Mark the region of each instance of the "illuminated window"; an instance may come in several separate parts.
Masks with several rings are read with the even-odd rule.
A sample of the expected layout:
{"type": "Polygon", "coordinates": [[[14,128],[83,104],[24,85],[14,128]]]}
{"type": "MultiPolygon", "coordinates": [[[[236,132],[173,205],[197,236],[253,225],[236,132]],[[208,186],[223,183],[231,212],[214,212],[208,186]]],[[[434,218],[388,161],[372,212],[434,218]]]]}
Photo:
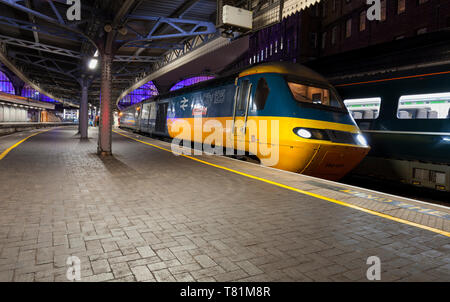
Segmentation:
{"type": "Polygon", "coordinates": [[[288,85],[295,100],[301,103],[307,103],[316,105],[320,105],[329,107],[342,108],[344,107],[340,100],[336,97],[332,91],[326,88],[312,86],[304,84],[288,81],[288,85]]]}
{"type": "Polygon", "coordinates": [[[27,84],[22,88],[22,91],[21,96],[24,97],[39,101],[41,97],[39,92],[27,84]]]}
{"type": "Polygon", "coordinates": [[[398,0],[398,6],[397,13],[400,14],[405,12],[406,8],[406,1],[404,0],[398,0]]]}
{"type": "Polygon", "coordinates": [[[158,91],[156,87],[152,81],[149,82],[136,89],[124,97],[119,103],[120,106],[129,106],[150,98],[154,96],[158,95],[158,91]]]}
{"type": "Polygon", "coordinates": [[[0,91],[3,92],[11,94],[15,94],[15,90],[13,85],[9,78],[2,72],[0,70],[0,91]]]}
{"type": "Polygon", "coordinates": [[[381,0],[381,21],[385,21],[386,19],[386,0],[381,0]]]}
{"type": "Polygon", "coordinates": [[[366,11],[364,11],[360,13],[360,22],[359,29],[360,31],[364,31],[366,28],[366,20],[367,16],[365,15],[367,15],[366,11]]]}
{"type": "Polygon", "coordinates": [[[349,38],[351,36],[352,32],[352,19],[348,19],[346,22],[346,38],[349,38]]]}
{"type": "Polygon", "coordinates": [[[170,90],[170,91],[174,91],[179,89],[193,85],[198,83],[212,79],[214,79],[214,77],[212,76],[196,76],[198,77],[193,77],[186,79],[183,80],[175,84],[170,90]]]}
{"type": "Polygon", "coordinates": [[[450,92],[447,93],[438,93],[430,94],[412,95],[402,96],[399,100],[397,115],[399,119],[450,119],[450,92]]]}
{"type": "Polygon", "coordinates": [[[22,88],[22,91],[21,96],[24,97],[38,101],[48,102],[53,103],[57,103],[57,101],[47,96],[40,93],[29,85],[28,84],[24,84],[26,85],[22,88]]]}
{"type": "Polygon", "coordinates": [[[348,99],[344,100],[345,105],[354,118],[355,120],[368,119],[376,119],[379,117],[381,102],[381,98],[376,97],[374,98],[348,99]]]}
{"type": "Polygon", "coordinates": [[[331,43],[333,46],[336,42],[337,34],[337,26],[335,26],[332,28],[331,43]]]}

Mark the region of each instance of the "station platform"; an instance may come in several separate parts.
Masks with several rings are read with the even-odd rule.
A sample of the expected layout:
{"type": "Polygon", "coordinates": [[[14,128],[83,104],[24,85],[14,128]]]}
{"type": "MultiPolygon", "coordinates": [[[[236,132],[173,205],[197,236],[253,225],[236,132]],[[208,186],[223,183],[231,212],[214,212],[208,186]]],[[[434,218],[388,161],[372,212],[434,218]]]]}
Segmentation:
{"type": "Polygon", "coordinates": [[[358,281],[367,281],[368,257],[375,256],[381,260],[381,281],[450,281],[450,208],[417,201],[269,168],[225,157],[207,155],[197,156],[176,156],[170,152],[170,144],[118,129],[113,134],[113,157],[97,157],[97,129],[90,129],[90,140],[80,141],[75,127],[61,127],[52,129],[22,132],[0,138],[0,281],[67,281],[67,257],[76,255],[81,261],[81,281],[358,281]]]}
{"type": "Polygon", "coordinates": [[[44,128],[48,128],[60,126],[65,126],[74,125],[73,123],[65,122],[1,122],[0,125],[0,136],[11,134],[17,132],[44,128]]]}

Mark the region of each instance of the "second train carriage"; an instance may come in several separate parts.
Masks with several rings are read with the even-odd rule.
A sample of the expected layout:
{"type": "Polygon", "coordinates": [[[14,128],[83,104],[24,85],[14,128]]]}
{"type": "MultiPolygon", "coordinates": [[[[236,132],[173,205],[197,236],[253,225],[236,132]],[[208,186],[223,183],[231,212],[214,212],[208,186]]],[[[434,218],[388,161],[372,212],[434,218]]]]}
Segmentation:
{"type": "Polygon", "coordinates": [[[433,71],[413,71],[391,74],[391,76],[374,76],[356,79],[335,84],[350,111],[368,140],[372,148],[369,154],[354,171],[355,174],[402,182],[441,191],[450,191],[450,71],[441,68],[433,71]]]}
{"type": "Polygon", "coordinates": [[[270,166],[281,169],[334,180],[340,179],[357,165],[366,155],[370,149],[354,120],[335,90],[322,76],[303,66],[297,64],[277,62],[279,63],[267,63],[251,67],[237,74],[204,82],[173,92],[161,95],[128,108],[121,112],[120,126],[145,133],[167,136],[172,138],[179,137],[183,131],[175,128],[176,122],[181,120],[190,125],[192,133],[184,138],[203,143],[209,133],[203,127],[207,122],[212,120],[221,125],[223,142],[231,142],[235,149],[248,152],[256,149],[255,155],[264,162],[267,155],[260,150],[276,147],[279,153],[278,161],[270,166]],[[261,120],[268,124],[267,141],[262,139],[261,120]],[[194,134],[196,117],[201,117],[200,138],[194,134]],[[279,129],[272,129],[272,121],[277,121],[279,129]],[[270,143],[273,135],[276,135],[276,146],[270,143]],[[256,125],[256,131],[251,131],[249,125],[256,125]],[[251,148],[255,144],[262,148],[251,148]]]}

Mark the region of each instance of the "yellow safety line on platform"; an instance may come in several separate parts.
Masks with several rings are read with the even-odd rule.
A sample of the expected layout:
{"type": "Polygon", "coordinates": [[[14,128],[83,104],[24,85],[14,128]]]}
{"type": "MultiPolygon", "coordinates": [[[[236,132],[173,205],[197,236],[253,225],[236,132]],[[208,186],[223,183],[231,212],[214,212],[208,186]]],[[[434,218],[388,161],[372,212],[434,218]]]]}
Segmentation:
{"type": "MultiPolygon", "coordinates": [[[[450,237],[450,233],[442,230],[419,224],[389,215],[378,212],[358,206],[324,196],[299,189],[263,178],[252,175],[232,169],[205,161],[198,159],[194,157],[182,154],[179,155],[204,164],[218,168],[224,170],[253,179],[286,189],[299,193],[320,199],[337,204],[354,209],[370,214],[394,221],[412,226],[430,231],[436,233],[440,234],[447,237],[450,237]]],[[[173,153],[173,151],[132,137],[116,131],[112,131],[120,135],[136,141],[168,152],[173,153]]]]}
{"type": "Polygon", "coordinates": [[[42,133],[44,133],[52,130],[55,128],[51,128],[53,129],[50,129],[38,132],[31,135],[18,142],[4,151],[4,152],[0,154],[0,161],[4,159],[13,149],[17,147],[24,142],[30,138],[42,133]]]}

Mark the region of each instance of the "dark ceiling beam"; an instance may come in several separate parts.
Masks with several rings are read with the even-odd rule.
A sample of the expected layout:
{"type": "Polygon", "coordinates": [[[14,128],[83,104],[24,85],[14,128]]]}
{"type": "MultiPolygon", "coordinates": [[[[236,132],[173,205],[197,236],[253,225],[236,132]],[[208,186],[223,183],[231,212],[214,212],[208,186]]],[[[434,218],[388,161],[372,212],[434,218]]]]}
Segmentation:
{"type": "Polygon", "coordinates": [[[118,12],[114,15],[114,19],[111,25],[113,30],[107,34],[105,46],[104,52],[105,51],[108,53],[112,52],[114,44],[115,39],[117,34],[117,27],[123,22],[124,22],[125,17],[128,15],[132,8],[133,4],[135,4],[135,0],[127,0],[123,3],[118,12]]]}
{"type": "MultiPolygon", "coordinates": [[[[28,84],[39,92],[48,96],[53,99],[55,99],[58,101],[62,100],[62,99],[50,93],[49,93],[42,88],[37,85],[32,81],[30,79],[27,75],[14,64],[11,62],[9,58],[0,51],[0,61],[18,77],[23,81],[28,84]]],[[[71,103],[68,104],[77,107],[78,105],[71,103]]]]}
{"type": "Polygon", "coordinates": [[[52,36],[56,36],[57,37],[74,41],[80,41],[80,37],[75,34],[74,33],[55,28],[52,28],[48,26],[40,25],[29,22],[0,15],[0,24],[34,32],[34,31],[52,36]]]}
{"type": "Polygon", "coordinates": [[[38,60],[34,62],[43,61],[52,61],[61,63],[74,66],[79,66],[79,62],[77,61],[72,61],[55,58],[52,57],[52,58],[41,56],[43,55],[31,54],[26,52],[14,50],[10,50],[8,54],[13,57],[18,55],[25,56],[31,58],[35,58],[33,59],[38,60]]]}
{"type": "Polygon", "coordinates": [[[23,63],[35,66],[45,70],[50,71],[73,78],[73,79],[78,80],[78,76],[74,73],[79,69],[71,70],[69,71],[62,68],[54,61],[50,59],[42,59],[38,61],[34,61],[29,58],[30,57],[24,56],[21,57],[17,56],[13,56],[14,60],[23,62],[23,63]],[[50,67],[45,63],[49,63],[53,65],[55,67],[50,67]]]}
{"type": "Polygon", "coordinates": [[[189,35],[195,35],[199,28],[205,28],[205,30],[196,34],[207,34],[216,32],[216,28],[214,23],[206,21],[202,21],[186,19],[178,18],[171,18],[159,17],[143,15],[130,15],[128,19],[130,20],[155,21],[156,23],[148,33],[149,34],[137,36],[142,39],[145,38],[150,40],[177,37],[189,35]],[[179,33],[171,34],[156,34],[157,28],[163,24],[175,30],[179,33]],[[184,26],[191,26],[192,28],[188,30],[183,29],[179,26],[184,26]]]}
{"type": "MultiPolygon", "coordinates": [[[[201,0],[187,0],[179,7],[172,13],[167,18],[181,18],[197,4],[201,0]]],[[[150,41],[138,41],[135,43],[131,42],[127,43],[128,46],[123,47],[139,47],[134,54],[134,56],[139,56],[145,49],[158,48],[163,48],[160,46],[158,47],[158,44],[161,45],[160,43],[155,44],[154,42],[150,41]]],[[[169,27],[169,25],[163,23],[154,30],[154,34],[160,34],[166,32],[169,27]]],[[[184,49],[184,43],[175,43],[178,45],[168,45],[170,50],[180,50],[180,51],[184,49]]],[[[165,57],[165,54],[162,55],[165,57]]],[[[129,82],[132,83],[132,81],[129,82]]]]}
{"type": "Polygon", "coordinates": [[[54,13],[57,18],[59,22],[59,23],[64,25],[66,24],[63,18],[57,9],[53,2],[53,0],[47,0],[47,1],[49,4],[54,13]]]}
{"type": "Polygon", "coordinates": [[[95,43],[91,38],[75,27],[60,23],[59,20],[50,17],[35,10],[29,8],[20,4],[21,0],[0,0],[0,3],[9,6],[13,8],[24,12],[28,14],[30,14],[38,18],[46,21],[66,31],[69,31],[78,35],[88,40],[94,45],[95,45],[95,43]]]}
{"type": "MultiPolygon", "coordinates": [[[[185,2],[171,14],[167,17],[172,18],[180,18],[182,17],[197,4],[200,0],[189,0],[185,2]]],[[[155,32],[158,33],[164,32],[169,27],[165,24],[163,24],[158,28],[157,28],[155,32]]],[[[136,51],[134,55],[140,55],[144,49],[142,48],[136,51]]]]}
{"type": "Polygon", "coordinates": [[[161,60],[161,58],[160,57],[150,56],[130,56],[116,55],[113,61],[116,62],[129,62],[134,63],[132,62],[139,63],[144,63],[155,62],[161,60]]]}
{"type": "Polygon", "coordinates": [[[42,43],[38,43],[30,41],[2,35],[0,35],[0,41],[7,44],[34,50],[56,54],[64,56],[67,56],[75,58],[81,58],[81,53],[68,49],[66,49],[42,43]]]}

